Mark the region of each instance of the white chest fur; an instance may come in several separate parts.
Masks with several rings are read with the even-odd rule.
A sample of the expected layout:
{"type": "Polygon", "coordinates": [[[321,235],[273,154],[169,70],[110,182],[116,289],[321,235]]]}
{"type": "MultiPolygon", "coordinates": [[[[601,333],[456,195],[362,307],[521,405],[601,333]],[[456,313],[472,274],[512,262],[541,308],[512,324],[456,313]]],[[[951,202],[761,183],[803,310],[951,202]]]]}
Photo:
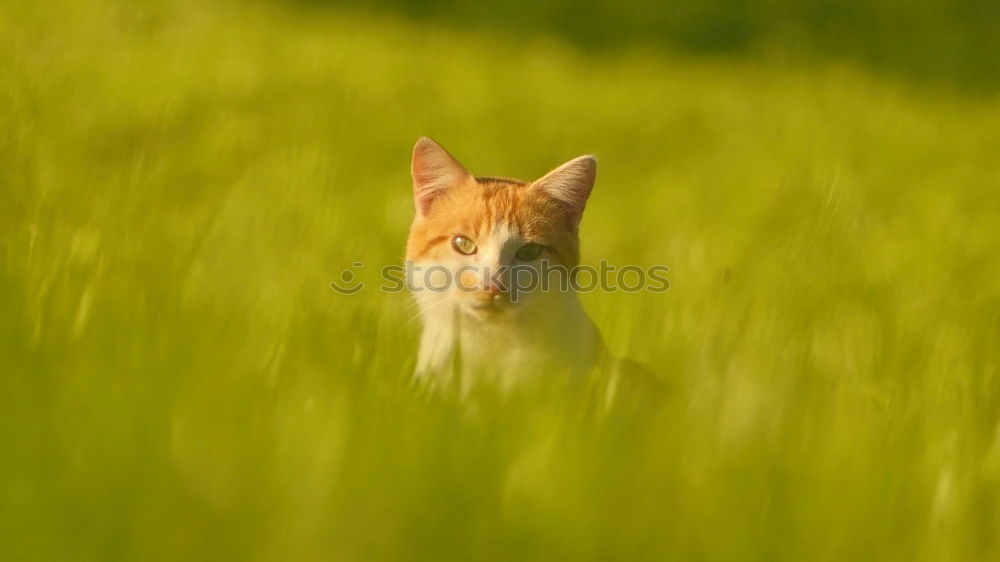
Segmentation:
{"type": "Polygon", "coordinates": [[[601,343],[597,332],[581,307],[575,293],[547,294],[525,305],[523,310],[510,311],[502,316],[483,318],[467,314],[444,302],[434,302],[418,297],[424,323],[416,373],[417,377],[440,382],[449,381],[459,372],[464,381],[486,377],[497,378],[506,386],[528,378],[557,373],[584,373],[595,365],[601,343]]]}

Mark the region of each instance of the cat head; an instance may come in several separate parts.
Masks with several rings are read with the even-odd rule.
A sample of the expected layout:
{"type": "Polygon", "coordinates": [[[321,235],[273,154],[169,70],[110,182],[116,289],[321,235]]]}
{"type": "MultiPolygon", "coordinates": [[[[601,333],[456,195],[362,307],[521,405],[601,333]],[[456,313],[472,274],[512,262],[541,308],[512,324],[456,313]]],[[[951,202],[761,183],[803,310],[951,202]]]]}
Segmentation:
{"type": "Polygon", "coordinates": [[[567,281],[558,277],[579,263],[578,229],[584,208],[596,179],[596,160],[591,156],[583,156],[570,160],[532,183],[509,179],[474,176],[439,144],[425,137],[418,140],[414,148],[411,166],[415,212],[407,246],[407,262],[417,270],[410,279],[422,305],[432,303],[447,309],[452,308],[476,317],[489,318],[515,314],[532,300],[532,295],[546,286],[523,276],[557,273],[553,283],[567,281]]]}

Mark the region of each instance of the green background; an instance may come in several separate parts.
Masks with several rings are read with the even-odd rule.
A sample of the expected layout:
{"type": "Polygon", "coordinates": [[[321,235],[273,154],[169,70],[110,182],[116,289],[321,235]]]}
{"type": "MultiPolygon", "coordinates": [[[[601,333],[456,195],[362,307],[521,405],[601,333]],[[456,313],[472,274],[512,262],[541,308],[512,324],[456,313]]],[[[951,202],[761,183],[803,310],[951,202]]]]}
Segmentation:
{"type": "Polygon", "coordinates": [[[0,11],[0,557],[9,560],[987,560],[1000,558],[1000,195],[1000,74],[996,2],[685,2],[440,4],[424,2],[6,1],[0,11]],[[401,263],[411,212],[409,150],[421,134],[437,138],[477,174],[533,178],[579,153],[599,156],[599,178],[581,227],[584,262],[671,266],[669,293],[586,293],[583,302],[614,352],[644,361],[676,387],[663,404],[595,412],[580,395],[557,388],[531,388],[504,399],[487,389],[472,402],[416,393],[410,383],[420,325],[409,295],[375,291],[380,266],[401,263]],[[356,260],[369,287],[355,296],[339,295],[327,286],[356,260]]]}

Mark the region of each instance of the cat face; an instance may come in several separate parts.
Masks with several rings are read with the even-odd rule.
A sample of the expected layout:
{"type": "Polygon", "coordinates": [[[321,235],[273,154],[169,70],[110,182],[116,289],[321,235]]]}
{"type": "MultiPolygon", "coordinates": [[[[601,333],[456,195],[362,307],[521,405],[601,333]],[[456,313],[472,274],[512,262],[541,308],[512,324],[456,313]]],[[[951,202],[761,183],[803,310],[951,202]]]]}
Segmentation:
{"type": "Polygon", "coordinates": [[[516,315],[530,304],[536,293],[545,289],[540,276],[549,275],[548,291],[557,291],[568,283],[566,272],[579,261],[578,225],[596,175],[596,161],[590,156],[577,157],[532,183],[500,178],[475,178],[439,144],[422,137],[415,146],[411,165],[416,213],[407,244],[407,259],[415,268],[411,279],[423,308],[455,309],[477,318],[498,318],[516,315]]]}

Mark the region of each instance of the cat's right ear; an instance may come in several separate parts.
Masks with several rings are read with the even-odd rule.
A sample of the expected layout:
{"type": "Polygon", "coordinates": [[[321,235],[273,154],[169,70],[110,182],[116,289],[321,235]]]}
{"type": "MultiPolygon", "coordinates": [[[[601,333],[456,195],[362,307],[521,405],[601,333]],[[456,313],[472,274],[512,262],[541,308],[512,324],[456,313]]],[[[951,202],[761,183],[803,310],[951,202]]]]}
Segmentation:
{"type": "Polygon", "coordinates": [[[421,215],[426,215],[435,199],[454,187],[469,180],[472,176],[460,163],[439,144],[427,137],[421,137],[414,146],[411,164],[411,173],[413,181],[414,202],[417,212],[421,215]]]}

